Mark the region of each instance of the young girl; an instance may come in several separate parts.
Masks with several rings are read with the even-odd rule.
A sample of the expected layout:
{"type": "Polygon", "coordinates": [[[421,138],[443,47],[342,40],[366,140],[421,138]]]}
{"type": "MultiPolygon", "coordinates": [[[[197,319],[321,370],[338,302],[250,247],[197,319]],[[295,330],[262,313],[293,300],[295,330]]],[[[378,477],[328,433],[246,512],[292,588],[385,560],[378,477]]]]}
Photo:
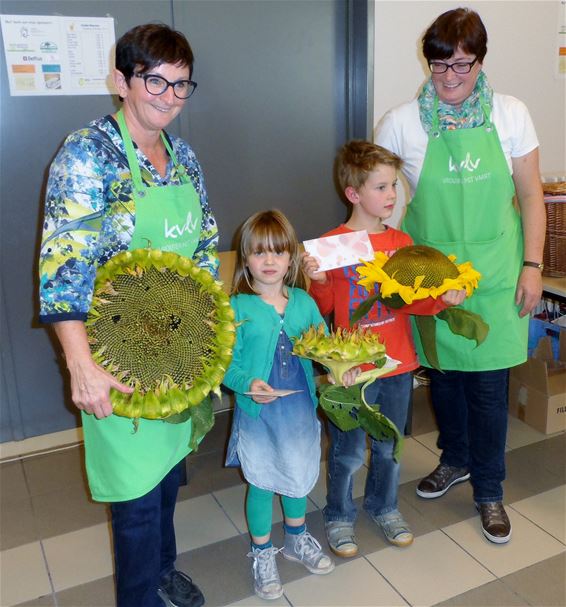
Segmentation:
{"type": "Polygon", "coordinates": [[[224,379],[224,384],[236,393],[236,405],[226,464],[241,467],[248,486],[246,512],[251,538],[251,556],[255,593],[263,599],[278,599],[283,592],[275,557],[279,551],[286,559],[302,563],[312,574],[327,574],[333,570],[334,564],[306,529],[305,520],[307,496],[318,479],[320,459],[320,423],[316,415],[317,402],[311,361],[292,355],[291,337],[298,336],[311,325],[323,322],[316,304],[303,289],[304,279],[300,266],[300,253],[295,232],[286,217],[277,210],[255,213],[240,228],[231,302],[239,324],[233,359],[224,379]],[[283,549],[274,548],[271,541],[273,493],[281,494],[285,523],[285,539],[283,549]],[[275,391],[281,389],[297,390],[294,394],[278,397],[275,391]]]}

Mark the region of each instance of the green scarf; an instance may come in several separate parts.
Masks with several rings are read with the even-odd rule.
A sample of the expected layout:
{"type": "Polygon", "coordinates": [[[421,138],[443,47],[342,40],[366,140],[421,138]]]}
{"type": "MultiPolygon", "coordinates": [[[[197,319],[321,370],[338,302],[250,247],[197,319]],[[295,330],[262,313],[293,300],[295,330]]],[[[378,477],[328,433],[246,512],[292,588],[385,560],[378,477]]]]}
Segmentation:
{"type": "MultiPolygon", "coordinates": [[[[438,100],[438,113],[440,129],[445,130],[464,128],[474,128],[484,123],[484,117],[481,101],[486,102],[491,110],[492,105],[493,91],[487,81],[485,74],[481,71],[472,92],[459,107],[438,100]]],[[[420,119],[424,130],[428,133],[432,127],[433,111],[435,99],[437,95],[431,78],[428,79],[418,97],[420,119]]]]}

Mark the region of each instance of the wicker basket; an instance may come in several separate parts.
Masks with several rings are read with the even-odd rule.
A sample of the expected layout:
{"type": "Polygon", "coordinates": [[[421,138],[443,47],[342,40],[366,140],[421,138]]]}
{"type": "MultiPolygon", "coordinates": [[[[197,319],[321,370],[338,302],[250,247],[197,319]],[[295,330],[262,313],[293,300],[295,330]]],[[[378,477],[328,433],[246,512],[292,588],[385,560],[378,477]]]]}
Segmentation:
{"type": "Polygon", "coordinates": [[[543,275],[550,277],[562,277],[566,276],[566,235],[551,234],[547,233],[544,251],[544,268],[543,275]]]}
{"type": "Polygon", "coordinates": [[[566,276],[566,182],[557,182],[553,183],[544,183],[543,188],[545,195],[545,205],[547,217],[547,222],[545,246],[544,251],[544,275],[552,277],[561,277],[566,276]]]}
{"type": "Polygon", "coordinates": [[[542,185],[544,194],[553,195],[566,195],[566,181],[559,181],[557,182],[543,182],[542,185]]]}

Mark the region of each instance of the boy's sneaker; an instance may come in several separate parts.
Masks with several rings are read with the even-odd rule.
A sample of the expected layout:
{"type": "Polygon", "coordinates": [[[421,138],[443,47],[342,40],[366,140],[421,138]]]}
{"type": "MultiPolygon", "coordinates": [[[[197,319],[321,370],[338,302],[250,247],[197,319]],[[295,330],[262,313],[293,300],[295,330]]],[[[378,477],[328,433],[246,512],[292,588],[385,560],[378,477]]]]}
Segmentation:
{"type": "Polygon", "coordinates": [[[287,533],[285,536],[285,542],[284,546],[281,550],[282,555],[289,560],[302,563],[306,567],[309,572],[322,575],[330,573],[334,569],[335,565],[331,558],[324,553],[320,545],[314,537],[307,531],[297,535],[287,533]]]}
{"type": "Polygon", "coordinates": [[[488,502],[486,503],[476,503],[476,507],[481,517],[482,532],[489,541],[500,544],[508,542],[511,537],[512,531],[511,524],[503,506],[502,502],[488,502]]]}
{"type": "Polygon", "coordinates": [[[401,514],[397,509],[384,515],[372,516],[372,518],[382,530],[388,542],[396,546],[401,547],[409,546],[413,541],[414,537],[407,523],[403,518],[401,514]]]}
{"type": "Polygon", "coordinates": [[[326,535],[330,547],[333,553],[342,558],[349,558],[355,556],[358,552],[358,546],[354,531],[354,527],[352,523],[344,521],[330,521],[325,524],[326,535]]]}
{"type": "Polygon", "coordinates": [[[470,474],[466,468],[459,468],[440,463],[433,472],[421,480],[416,489],[416,493],[421,497],[427,499],[441,497],[455,484],[466,481],[470,478],[470,474]]]}
{"type": "Polygon", "coordinates": [[[274,600],[280,598],[283,593],[283,589],[280,579],[275,558],[280,549],[272,547],[261,550],[254,547],[247,555],[253,559],[252,571],[254,580],[254,590],[256,595],[263,599],[270,600],[274,600]]]}
{"type": "Polygon", "coordinates": [[[167,607],[201,607],[204,603],[204,596],[198,587],[194,584],[189,576],[178,570],[173,570],[161,579],[158,590],[158,594],[167,607]]]}

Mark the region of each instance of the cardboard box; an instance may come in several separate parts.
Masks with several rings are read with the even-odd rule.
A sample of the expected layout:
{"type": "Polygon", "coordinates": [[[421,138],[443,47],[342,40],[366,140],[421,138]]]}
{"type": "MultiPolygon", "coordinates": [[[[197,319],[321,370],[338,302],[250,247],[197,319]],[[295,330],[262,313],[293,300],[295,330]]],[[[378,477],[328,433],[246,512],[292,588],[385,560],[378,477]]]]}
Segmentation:
{"type": "Polygon", "coordinates": [[[552,346],[550,337],[541,338],[531,357],[524,364],[511,368],[509,392],[509,412],[541,432],[548,434],[566,430],[566,331],[561,330],[559,341],[559,359],[553,358],[552,346]]]}

